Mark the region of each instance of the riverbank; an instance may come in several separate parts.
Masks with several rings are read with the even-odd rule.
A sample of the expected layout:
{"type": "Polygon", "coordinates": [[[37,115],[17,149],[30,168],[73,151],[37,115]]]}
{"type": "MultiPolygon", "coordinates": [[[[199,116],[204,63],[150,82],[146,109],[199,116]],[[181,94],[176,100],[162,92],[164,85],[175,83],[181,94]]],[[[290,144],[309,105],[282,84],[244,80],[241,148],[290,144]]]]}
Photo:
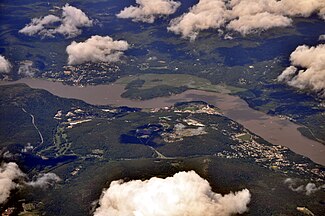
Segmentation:
{"type": "Polygon", "coordinates": [[[325,165],[325,146],[321,143],[309,139],[304,136],[297,130],[301,125],[296,124],[287,119],[281,118],[277,116],[271,116],[253,109],[249,107],[247,103],[239,97],[223,93],[210,92],[199,90],[188,90],[179,94],[166,97],[161,97],[142,101],[123,98],[120,96],[125,90],[125,85],[119,84],[115,84],[91,86],[84,87],[63,85],[62,83],[36,79],[29,79],[25,78],[14,82],[1,82],[0,85],[19,83],[24,83],[33,88],[43,89],[48,91],[55,95],[66,98],[80,99],[90,104],[97,105],[106,105],[125,106],[143,108],[160,108],[173,105],[177,102],[193,101],[194,100],[204,101],[220,108],[224,115],[233,120],[241,124],[252,132],[260,136],[272,144],[286,146],[296,153],[309,158],[317,164],[325,165]]]}

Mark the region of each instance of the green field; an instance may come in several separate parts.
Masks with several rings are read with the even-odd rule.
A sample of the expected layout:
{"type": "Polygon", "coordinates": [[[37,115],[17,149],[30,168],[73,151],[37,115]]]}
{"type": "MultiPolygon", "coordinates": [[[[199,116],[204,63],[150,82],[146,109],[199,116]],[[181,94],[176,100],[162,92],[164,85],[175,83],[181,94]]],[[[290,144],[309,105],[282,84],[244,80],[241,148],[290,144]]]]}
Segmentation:
{"type": "Polygon", "coordinates": [[[142,86],[138,89],[146,90],[144,89],[150,89],[158,86],[162,86],[167,85],[165,86],[180,87],[185,86],[190,89],[193,89],[214,92],[234,93],[233,94],[244,91],[246,89],[225,85],[227,84],[220,84],[216,85],[212,84],[209,80],[195,76],[191,75],[183,74],[148,74],[144,74],[136,76],[127,76],[120,79],[115,82],[118,84],[122,84],[127,85],[137,80],[143,80],[144,82],[142,86]]]}

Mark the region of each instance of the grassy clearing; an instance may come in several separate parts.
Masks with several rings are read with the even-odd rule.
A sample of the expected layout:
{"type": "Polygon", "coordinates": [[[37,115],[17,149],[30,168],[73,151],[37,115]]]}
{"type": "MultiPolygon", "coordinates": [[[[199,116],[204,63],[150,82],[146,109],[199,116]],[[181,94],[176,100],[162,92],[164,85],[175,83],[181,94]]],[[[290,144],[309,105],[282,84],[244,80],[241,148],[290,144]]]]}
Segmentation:
{"type": "Polygon", "coordinates": [[[122,84],[126,85],[136,80],[141,80],[145,81],[139,89],[143,90],[165,85],[166,86],[178,87],[185,86],[191,89],[195,89],[200,90],[214,92],[235,93],[245,91],[245,89],[236,87],[230,86],[223,84],[213,85],[209,80],[202,78],[190,75],[184,74],[143,74],[136,76],[127,76],[120,79],[115,82],[118,84],[122,84]]]}
{"type": "Polygon", "coordinates": [[[251,139],[251,135],[249,134],[245,134],[238,137],[238,138],[244,141],[250,141],[251,139]]]}

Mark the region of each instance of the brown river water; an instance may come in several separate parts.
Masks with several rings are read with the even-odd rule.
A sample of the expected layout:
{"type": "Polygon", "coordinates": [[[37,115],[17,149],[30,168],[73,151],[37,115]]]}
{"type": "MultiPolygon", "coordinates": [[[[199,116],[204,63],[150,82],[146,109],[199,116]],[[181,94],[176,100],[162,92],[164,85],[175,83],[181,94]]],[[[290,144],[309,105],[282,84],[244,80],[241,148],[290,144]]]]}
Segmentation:
{"type": "MultiPolygon", "coordinates": [[[[225,93],[218,93],[195,90],[189,90],[179,94],[166,97],[162,97],[141,101],[127,99],[120,96],[124,91],[124,85],[113,84],[81,87],[63,85],[62,83],[36,79],[29,79],[25,78],[14,82],[10,82],[10,84],[17,83],[24,83],[33,88],[44,89],[55,95],[66,98],[80,99],[90,104],[99,105],[110,105],[125,106],[143,108],[160,108],[173,105],[176,102],[200,100],[216,106],[221,109],[224,115],[233,120],[241,124],[246,128],[273,144],[285,146],[289,148],[296,153],[307,157],[317,163],[325,166],[325,145],[302,136],[297,128],[301,126],[288,120],[275,116],[271,116],[253,109],[249,107],[247,103],[239,97],[230,95],[225,93]]],[[[9,84],[8,82],[1,82],[0,85],[9,84]]]]}

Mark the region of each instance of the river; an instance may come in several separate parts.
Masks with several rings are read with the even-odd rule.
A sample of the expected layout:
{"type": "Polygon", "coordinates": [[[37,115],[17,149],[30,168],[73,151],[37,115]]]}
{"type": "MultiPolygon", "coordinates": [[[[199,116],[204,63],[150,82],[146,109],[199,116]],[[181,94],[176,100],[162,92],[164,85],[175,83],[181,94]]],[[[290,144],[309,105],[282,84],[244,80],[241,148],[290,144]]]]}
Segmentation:
{"type": "MultiPolygon", "coordinates": [[[[221,109],[224,115],[233,120],[241,124],[252,132],[260,136],[271,143],[288,147],[294,152],[309,158],[313,161],[317,163],[325,166],[325,145],[302,136],[297,129],[301,126],[290,121],[276,116],[271,116],[259,111],[250,108],[246,102],[239,97],[230,95],[225,93],[218,93],[195,90],[189,90],[179,94],[166,97],[162,97],[141,101],[127,99],[120,96],[124,91],[124,85],[115,84],[91,86],[81,87],[64,85],[59,82],[54,82],[43,80],[25,78],[11,83],[24,83],[33,88],[44,89],[55,95],[66,98],[80,99],[90,104],[99,105],[110,105],[125,106],[143,108],[160,108],[173,105],[176,102],[197,100],[201,100],[216,106],[221,109]]],[[[1,82],[1,85],[9,83],[1,82]]]]}

